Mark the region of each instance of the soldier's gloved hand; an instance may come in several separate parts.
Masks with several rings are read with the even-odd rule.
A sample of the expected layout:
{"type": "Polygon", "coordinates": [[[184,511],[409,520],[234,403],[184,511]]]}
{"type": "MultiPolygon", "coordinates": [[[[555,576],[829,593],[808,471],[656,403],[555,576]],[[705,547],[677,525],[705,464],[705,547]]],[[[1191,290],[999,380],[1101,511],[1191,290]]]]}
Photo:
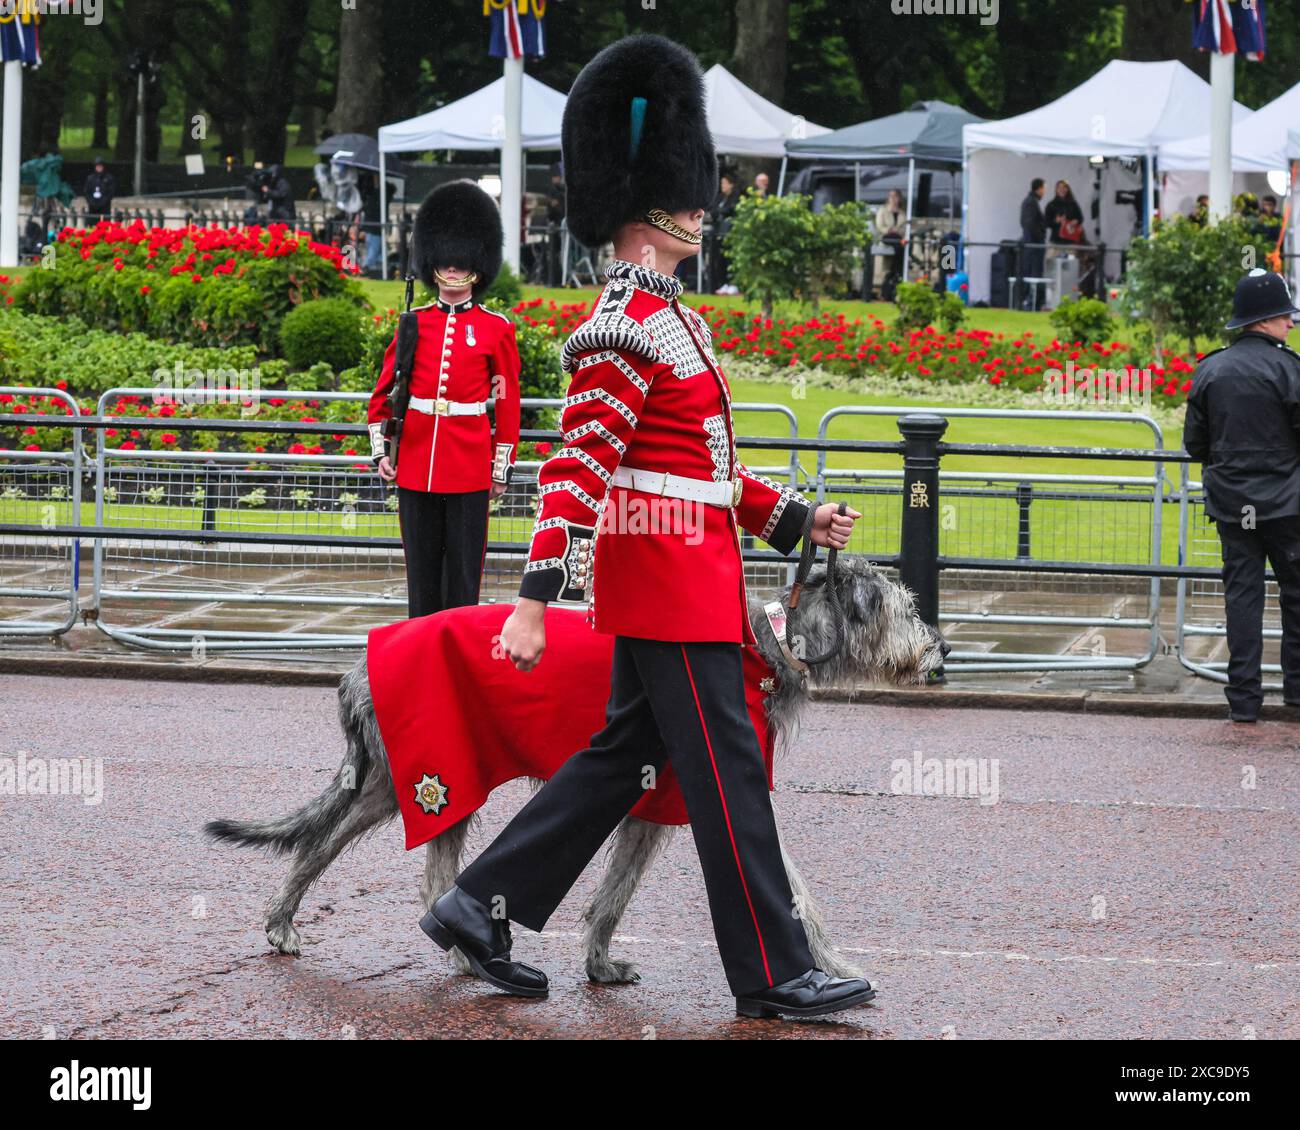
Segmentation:
{"type": "Polygon", "coordinates": [[[377,470],[381,478],[387,482],[391,482],[395,480],[396,476],[396,472],[391,463],[390,458],[386,455],[379,460],[377,466],[377,470]]]}
{"type": "Polygon", "coordinates": [[[853,529],[854,522],[861,517],[860,513],[848,507],[844,516],[838,513],[838,503],[828,503],[818,506],[810,536],[814,543],[820,546],[842,550],[846,548],[853,529]]]}
{"type": "Polygon", "coordinates": [[[517,602],[514,610],[504,623],[501,635],[501,645],[518,670],[527,672],[537,665],[545,649],[545,602],[522,597],[517,602]]]}

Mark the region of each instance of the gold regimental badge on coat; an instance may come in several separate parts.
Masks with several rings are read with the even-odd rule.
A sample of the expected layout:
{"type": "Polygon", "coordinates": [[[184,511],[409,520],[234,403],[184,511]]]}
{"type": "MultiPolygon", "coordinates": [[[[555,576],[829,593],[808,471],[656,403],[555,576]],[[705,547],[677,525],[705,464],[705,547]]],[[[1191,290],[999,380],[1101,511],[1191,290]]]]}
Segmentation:
{"type": "Polygon", "coordinates": [[[449,787],[441,782],[438,775],[431,776],[426,773],[414,786],[417,803],[421,806],[425,814],[431,814],[438,815],[449,802],[449,787]]]}

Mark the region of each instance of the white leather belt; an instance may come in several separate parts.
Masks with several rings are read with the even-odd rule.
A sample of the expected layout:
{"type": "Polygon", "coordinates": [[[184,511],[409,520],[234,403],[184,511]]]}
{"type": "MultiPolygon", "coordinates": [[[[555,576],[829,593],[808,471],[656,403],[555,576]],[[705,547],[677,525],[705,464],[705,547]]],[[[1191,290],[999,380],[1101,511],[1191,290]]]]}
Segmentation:
{"type": "Polygon", "coordinates": [[[430,415],[471,416],[485,415],[487,409],[487,402],[456,402],[443,399],[420,398],[412,396],[409,401],[409,408],[430,415]]]}
{"type": "Polygon", "coordinates": [[[721,508],[731,508],[739,504],[743,483],[741,479],[722,482],[695,479],[672,474],[638,469],[621,465],[614,471],[610,484],[655,495],[698,502],[721,508]]]}

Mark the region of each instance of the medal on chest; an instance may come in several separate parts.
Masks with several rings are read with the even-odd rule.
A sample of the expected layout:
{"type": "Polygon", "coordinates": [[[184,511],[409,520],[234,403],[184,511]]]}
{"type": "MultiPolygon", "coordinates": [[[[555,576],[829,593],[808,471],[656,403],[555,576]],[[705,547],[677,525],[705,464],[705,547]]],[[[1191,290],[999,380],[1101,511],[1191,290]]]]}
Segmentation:
{"type": "Polygon", "coordinates": [[[476,344],[473,324],[467,324],[465,332],[465,337],[466,345],[473,348],[476,344]]]}

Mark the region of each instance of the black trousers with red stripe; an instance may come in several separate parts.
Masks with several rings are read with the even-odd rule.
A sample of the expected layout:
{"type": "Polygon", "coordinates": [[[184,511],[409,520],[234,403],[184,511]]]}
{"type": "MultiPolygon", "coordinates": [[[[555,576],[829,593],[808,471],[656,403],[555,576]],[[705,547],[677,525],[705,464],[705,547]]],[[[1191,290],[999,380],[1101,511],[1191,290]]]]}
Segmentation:
{"type": "Polygon", "coordinates": [[[406,566],[409,619],[448,609],[478,603],[488,523],[489,490],[450,494],[431,493],[399,487],[397,491],[399,520],[406,566]]]}
{"type": "Polygon", "coordinates": [[[738,996],[795,978],[814,965],[783,865],[760,746],[746,707],[740,645],[719,643],[676,643],[619,637],[615,642],[611,690],[604,726],[588,747],[569,759],[457,880],[463,890],[527,928],[540,931],[596,852],[669,761],[681,786],[706,885],[714,929],[729,984],[738,996]]]}

